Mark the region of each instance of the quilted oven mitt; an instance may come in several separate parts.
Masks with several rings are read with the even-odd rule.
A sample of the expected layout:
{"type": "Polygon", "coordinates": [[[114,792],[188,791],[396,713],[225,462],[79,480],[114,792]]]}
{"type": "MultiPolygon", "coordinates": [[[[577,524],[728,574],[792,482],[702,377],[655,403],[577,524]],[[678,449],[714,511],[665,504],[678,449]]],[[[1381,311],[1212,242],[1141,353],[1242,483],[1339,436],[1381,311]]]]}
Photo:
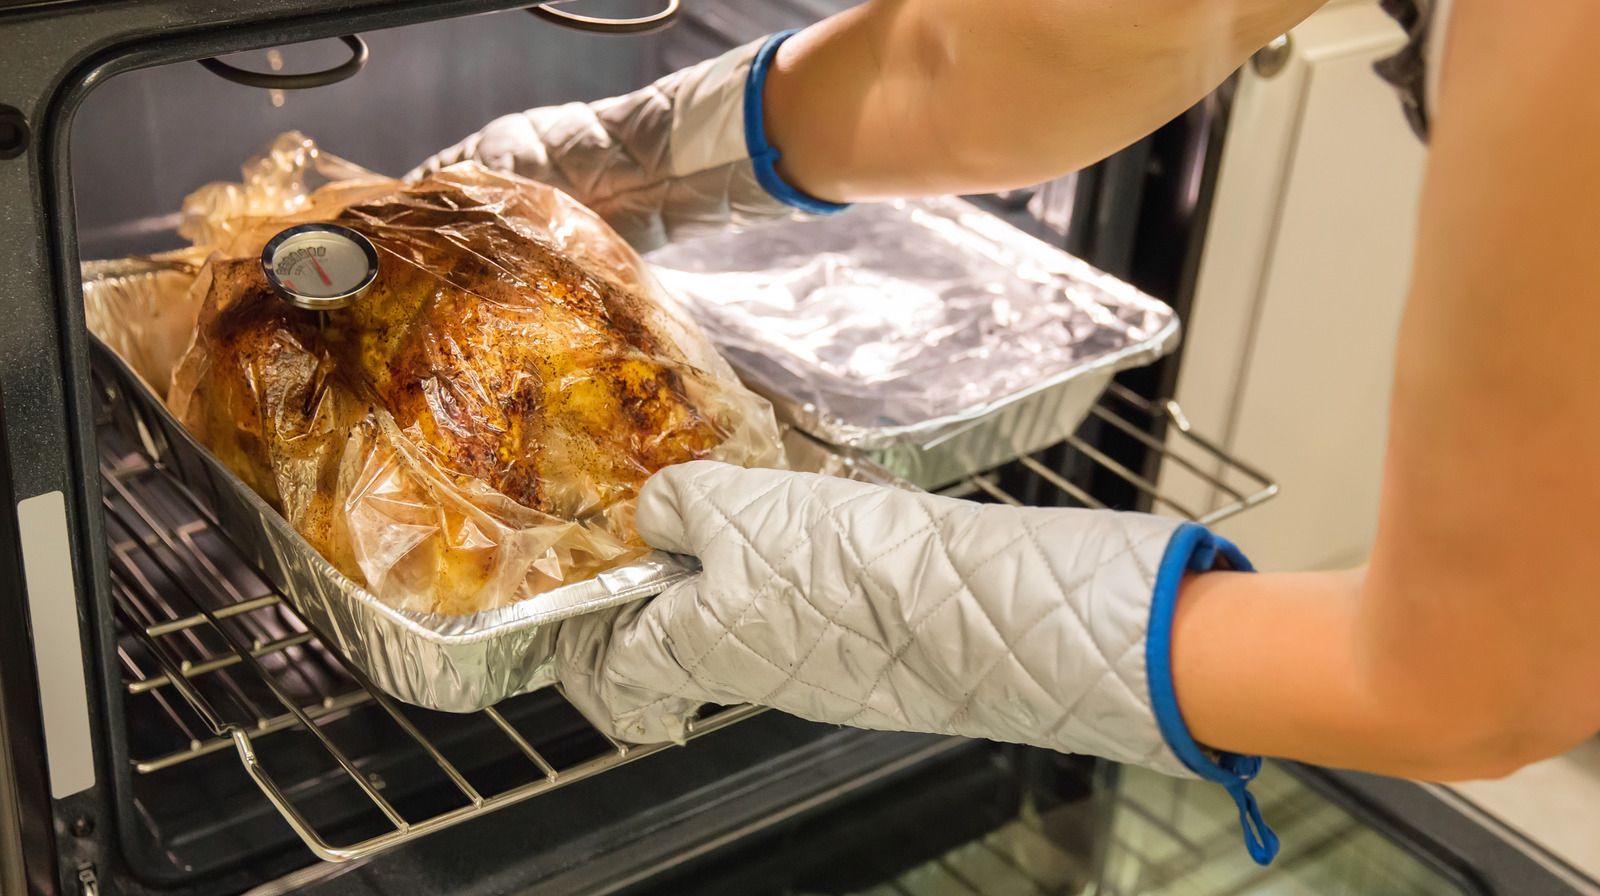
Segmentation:
{"type": "Polygon", "coordinates": [[[1236,548],[1197,525],[1143,514],[988,505],[814,475],[698,462],[664,469],[646,484],[638,500],[637,529],[656,548],[699,556],[704,571],[650,601],[566,622],[559,635],[557,667],[569,697],[590,720],[626,742],[683,741],[687,722],[702,704],[757,703],[812,720],[855,727],[962,735],[1100,756],[1176,775],[1205,778],[1226,787],[1239,806],[1248,846],[1258,862],[1269,862],[1278,845],[1245,787],[1260,768],[1260,758],[1213,752],[1195,743],[1179,713],[1169,666],[1170,629],[1179,582],[1185,574],[1217,568],[1250,569],[1236,548]]]}
{"type": "Polygon", "coordinates": [[[641,253],[671,241],[735,226],[747,226],[791,217],[798,211],[824,215],[847,207],[802,194],[784,182],[774,169],[780,154],[765,141],[762,95],[766,76],[779,45],[795,31],[776,34],[666,76],[635,93],[591,102],[539,108],[498,118],[460,143],[425,161],[408,179],[467,159],[556,186],[595,211],[641,253]]]}

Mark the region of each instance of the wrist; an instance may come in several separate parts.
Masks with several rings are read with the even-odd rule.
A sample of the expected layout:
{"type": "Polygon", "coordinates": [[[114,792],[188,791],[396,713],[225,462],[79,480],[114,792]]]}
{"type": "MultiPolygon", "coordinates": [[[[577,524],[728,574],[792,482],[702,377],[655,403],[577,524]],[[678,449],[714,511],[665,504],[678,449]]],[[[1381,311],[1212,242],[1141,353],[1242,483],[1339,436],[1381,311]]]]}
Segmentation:
{"type": "Polygon", "coordinates": [[[1197,524],[1185,523],[1175,531],[1159,564],[1152,597],[1146,643],[1146,669],[1151,705],[1160,732],[1168,747],[1189,770],[1200,777],[1223,786],[1238,806],[1241,826],[1251,857],[1262,866],[1271,862],[1279,850],[1279,840],[1264,821],[1257,804],[1247,787],[1260,771],[1262,758],[1205,748],[1193,736],[1179,706],[1173,670],[1173,638],[1180,588],[1190,575],[1218,570],[1253,572],[1251,564],[1235,546],[1197,524]]]}
{"type": "Polygon", "coordinates": [[[752,162],[757,180],[773,197],[796,209],[813,214],[832,214],[844,210],[849,204],[830,201],[800,189],[787,177],[788,167],[782,164],[782,153],[769,139],[767,129],[773,117],[767,105],[769,77],[773,75],[780,50],[786,42],[798,32],[789,31],[772,34],[760,48],[753,59],[748,73],[744,97],[743,113],[746,148],[752,162]]]}

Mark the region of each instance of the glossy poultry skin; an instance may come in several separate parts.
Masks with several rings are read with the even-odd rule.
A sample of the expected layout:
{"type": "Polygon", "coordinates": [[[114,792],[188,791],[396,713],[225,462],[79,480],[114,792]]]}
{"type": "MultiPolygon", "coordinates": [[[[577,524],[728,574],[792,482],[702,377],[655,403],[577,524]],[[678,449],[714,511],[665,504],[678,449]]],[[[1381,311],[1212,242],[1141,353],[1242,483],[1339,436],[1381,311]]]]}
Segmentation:
{"type": "MultiPolygon", "coordinates": [[[[480,513],[527,522],[528,513],[503,506],[506,499],[540,514],[605,531],[634,554],[644,550],[632,527],[631,500],[648,475],[661,467],[707,456],[720,439],[716,425],[691,402],[685,378],[697,375],[656,324],[651,300],[586,270],[545,244],[512,230],[492,208],[478,208],[447,185],[427,185],[350,208],[334,220],[365,233],[380,250],[380,273],[373,287],[350,308],[328,313],[323,330],[312,313],[293,308],[272,293],[255,259],[213,259],[197,288],[208,289],[196,343],[174,379],[174,412],[198,438],[346,575],[364,583],[357,503],[386,488],[386,504],[438,531],[414,545],[393,572],[433,594],[433,612],[461,613],[481,609],[475,594],[509,573],[480,513]],[[374,454],[416,454],[375,464],[374,454]],[[372,481],[373,468],[395,470],[372,481]]],[[[604,568],[619,557],[576,558],[573,569],[604,568]]]]}
{"type": "Polygon", "coordinates": [[[436,254],[449,262],[441,280],[402,259],[418,247],[416,232],[448,224],[464,231],[462,214],[432,216],[409,205],[389,207],[380,202],[352,209],[339,222],[367,231],[389,263],[372,290],[351,308],[329,314],[329,343],[339,366],[355,373],[404,429],[415,428],[439,465],[484,482],[523,505],[573,520],[635,493],[647,475],[662,466],[702,456],[718,441],[712,428],[689,403],[678,371],[660,362],[675,353],[649,330],[645,300],[587,272],[537,241],[517,238],[486,214],[474,230],[493,244],[456,247],[435,231],[436,254]]]}

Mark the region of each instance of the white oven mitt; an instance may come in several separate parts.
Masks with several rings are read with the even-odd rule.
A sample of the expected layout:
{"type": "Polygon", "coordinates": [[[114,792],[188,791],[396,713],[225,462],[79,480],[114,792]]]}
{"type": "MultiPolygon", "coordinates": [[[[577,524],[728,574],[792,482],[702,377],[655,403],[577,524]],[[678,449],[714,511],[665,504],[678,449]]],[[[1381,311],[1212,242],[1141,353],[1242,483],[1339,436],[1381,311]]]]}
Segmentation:
{"type": "Polygon", "coordinates": [[[792,217],[797,211],[824,215],[847,207],[810,197],[787,185],[775,171],[779,153],[767,143],[764,132],[762,96],[766,75],[779,44],[794,32],[783,32],[667,76],[632,94],[591,102],[539,108],[498,118],[459,144],[425,161],[408,179],[467,159],[556,186],[597,212],[641,253],[670,241],[734,226],[745,226],[792,217]]]}
{"type": "Polygon", "coordinates": [[[1094,755],[1221,783],[1236,799],[1253,857],[1268,862],[1278,847],[1246,789],[1261,760],[1201,749],[1179,715],[1169,667],[1171,621],[1179,583],[1185,574],[1215,568],[1250,569],[1240,552],[1198,525],[1144,514],[986,505],[815,475],[699,462],[664,469],[647,483],[638,499],[637,528],[657,548],[700,557],[703,572],[651,600],[563,624],[556,669],[570,699],[589,719],[623,741],[684,741],[687,722],[702,704],[757,703],[812,720],[858,727],[964,735],[1094,755]]]}

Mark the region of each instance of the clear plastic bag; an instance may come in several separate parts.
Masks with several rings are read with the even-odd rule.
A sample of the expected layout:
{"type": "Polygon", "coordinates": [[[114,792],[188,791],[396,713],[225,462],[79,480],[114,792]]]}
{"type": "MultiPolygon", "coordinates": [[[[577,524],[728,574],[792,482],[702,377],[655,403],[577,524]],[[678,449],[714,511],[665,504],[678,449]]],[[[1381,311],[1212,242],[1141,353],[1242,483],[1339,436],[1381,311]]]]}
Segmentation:
{"type": "Polygon", "coordinates": [[[190,289],[208,253],[191,249],[151,257],[87,262],[81,266],[86,320],[89,329],[128,364],[152,392],[164,399],[174,369],[191,344],[202,296],[190,289]]]}
{"type": "Polygon", "coordinates": [[[399,610],[456,614],[492,610],[644,555],[632,522],[636,490],[658,467],[702,457],[751,466],[784,464],[771,407],[743,387],[700,330],[663,290],[638,256],[595,215],[555,189],[467,162],[411,185],[387,180],[319,152],[305,137],[286,135],[245,168],[245,184],[209,185],[186,201],[184,233],[213,250],[189,292],[201,300],[192,343],[172,377],[167,404],[188,429],[341,571],[399,610]],[[333,221],[360,231],[380,249],[379,279],[354,305],[325,316],[291,307],[269,290],[257,259],[266,241],[284,228],[309,221],[333,221]]]}

